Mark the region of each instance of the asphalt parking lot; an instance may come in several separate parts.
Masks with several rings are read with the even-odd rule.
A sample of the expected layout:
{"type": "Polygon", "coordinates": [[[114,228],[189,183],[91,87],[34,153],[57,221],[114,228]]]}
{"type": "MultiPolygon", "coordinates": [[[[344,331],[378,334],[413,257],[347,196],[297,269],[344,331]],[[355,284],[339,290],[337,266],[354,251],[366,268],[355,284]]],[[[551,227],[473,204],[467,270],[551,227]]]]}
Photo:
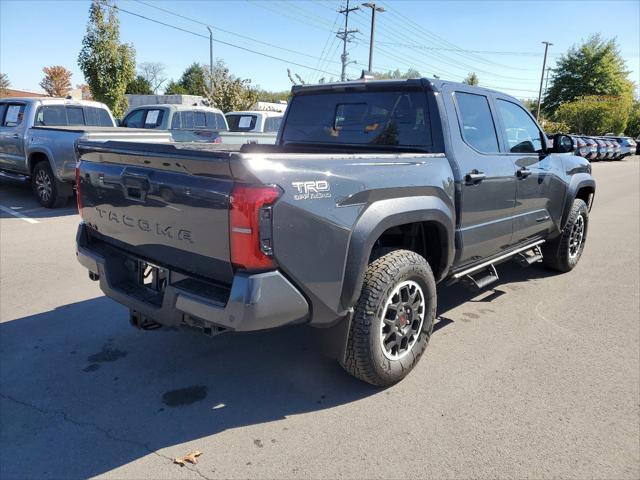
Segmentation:
{"type": "Polygon", "coordinates": [[[479,296],[458,286],[439,288],[439,322],[426,355],[408,379],[389,389],[376,389],[351,378],[315,347],[313,330],[303,327],[246,335],[224,335],[213,339],[186,331],[137,331],[129,326],[126,309],[104,297],[75,259],[74,238],[78,219],[74,205],[55,211],[39,208],[25,187],[0,182],[0,377],[0,478],[252,478],[577,478],[636,479],[640,477],[640,157],[630,157],[621,162],[600,162],[593,165],[598,186],[585,253],[573,273],[553,275],[536,265],[524,270],[512,263],[500,265],[501,282],[479,296]],[[196,466],[179,467],[171,459],[195,450],[203,452],[196,466]]]}

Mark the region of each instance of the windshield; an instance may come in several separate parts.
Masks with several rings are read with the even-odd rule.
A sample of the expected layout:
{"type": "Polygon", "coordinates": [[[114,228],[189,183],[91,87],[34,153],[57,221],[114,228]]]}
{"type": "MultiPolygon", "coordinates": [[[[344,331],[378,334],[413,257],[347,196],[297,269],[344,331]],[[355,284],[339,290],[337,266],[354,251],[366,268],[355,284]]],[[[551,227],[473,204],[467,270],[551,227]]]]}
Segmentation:
{"type": "Polygon", "coordinates": [[[381,146],[411,146],[426,147],[432,144],[430,125],[425,92],[420,91],[383,91],[349,92],[295,95],[290,106],[282,136],[283,143],[343,144],[381,146]]]}

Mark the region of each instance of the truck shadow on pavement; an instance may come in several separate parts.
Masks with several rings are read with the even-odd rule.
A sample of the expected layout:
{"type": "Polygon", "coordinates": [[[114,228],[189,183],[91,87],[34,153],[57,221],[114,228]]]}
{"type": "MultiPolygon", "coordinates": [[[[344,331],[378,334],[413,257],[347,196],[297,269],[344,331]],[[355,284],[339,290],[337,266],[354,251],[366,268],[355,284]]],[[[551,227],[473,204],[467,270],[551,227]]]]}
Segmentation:
{"type": "MultiPolygon", "coordinates": [[[[226,335],[213,339],[194,332],[165,330],[142,332],[127,326],[127,310],[104,296],[60,307],[53,310],[0,324],[0,478],[84,478],[105,473],[151,454],[159,455],[166,464],[167,476],[180,475],[179,467],[171,464],[171,459],[197,449],[203,450],[209,464],[215,464],[215,452],[204,450],[201,439],[231,429],[268,422],[283,422],[269,438],[247,438],[238,462],[251,455],[249,450],[275,444],[288,434],[287,416],[344,405],[382,392],[348,376],[333,360],[322,355],[315,347],[314,330],[303,326],[252,334],[226,335]]],[[[450,325],[456,321],[441,316],[475,295],[455,286],[439,289],[441,301],[440,321],[450,325]]],[[[545,272],[537,267],[509,272],[510,281],[523,281],[545,272]]]]}
{"type": "MultiPolygon", "coordinates": [[[[60,208],[54,209],[48,209],[41,206],[35,198],[32,190],[30,184],[10,181],[0,178],[0,205],[27,216],[34,219],[60,217],[78,214],[75,197],[70,198],[66,205],[60,208]]],[[[14,218],[9,214],[0,210],[0,218],[14,218]]]]}

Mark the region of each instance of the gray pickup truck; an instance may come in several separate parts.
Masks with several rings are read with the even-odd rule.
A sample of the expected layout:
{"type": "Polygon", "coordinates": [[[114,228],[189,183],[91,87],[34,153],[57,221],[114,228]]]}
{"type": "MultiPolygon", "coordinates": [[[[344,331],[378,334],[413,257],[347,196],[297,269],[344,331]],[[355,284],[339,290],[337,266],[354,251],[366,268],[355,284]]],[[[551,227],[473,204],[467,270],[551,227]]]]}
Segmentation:
{"type": "Polygon", "coordinates": [[[349,373],[371,384],[387,386],[402,379],[417,364],[431,336],[436,314],[436,282],[463,282],[480,289],[498,280],[496,265],[511,258],[525,266],[540,261],[555,271],[567,272],[576,266],[584,249],[595,186],[588,160],[573,155],[573,139],[556,134],[550,147],[534,118],[516,99],[499,92],[447,81],[423,80],[365,81],[295,87],[276,145],[245,145],[238,151],[205,146],[81,142],[78,179],[81,220],[77,236],[77,257],[108,296],[130,308],[130,322],[144,329],[177,325],[202,329],[207,334],[250,331],[307,323],[332,333],[338,360],[349,373]]]}
{"type": "Polygon", "coordinates": [[[77,101],[59,98],[38,98],[8,98],[0,100],[0,177],[21,181],[31,180],[35,196],[40,204],[48,208],[62,207],[72,195],[75,178],[75,143],[79,138],[100,141],[107,139],[115,139],[150,142],[158,141],[169,142],[172,138],[165,132],[132,131],[116,128],[113,117],[105,104],[89,101],[77,101]]]}

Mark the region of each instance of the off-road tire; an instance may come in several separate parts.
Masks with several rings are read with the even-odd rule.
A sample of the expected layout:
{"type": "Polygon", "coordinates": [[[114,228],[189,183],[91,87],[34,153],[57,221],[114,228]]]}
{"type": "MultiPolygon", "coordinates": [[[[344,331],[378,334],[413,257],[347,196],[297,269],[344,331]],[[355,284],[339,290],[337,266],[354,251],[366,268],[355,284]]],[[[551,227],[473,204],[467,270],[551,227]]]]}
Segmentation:
{"type": "Polygon", "coordinates": [[[542,245],[543,263],[547,268],[564,273],[573,269],[577,264],[583,252],[587,238],[589,216],[588,208],[585,202],[581,199],[574,199],[567,221],[561,235],[550,241],[542,245]],[[578,249],[575,255],[570,254],[572,238],[578,223],[580,222],[579,217],[582,217],[583,227],[583,235],[578,249]]]}
{"type": "Polygon", "coordinates": [[[37,201],[45,208],[59,208],[63,206],[67,203],[69,197],[61,192],[59,182],[54,175],[48,162],[46,161],[40,161],[34,166],[31,178],[32,188],[37,201]],[[43,181],[47,185],[43,186],[43,181]]]}
{"type": "Polygon", "coordinates": [[[387,250],[374,253],[373,258],[366,271],[362,289],[350,328],[345,359],[340,363],[344,369],[356,378],[376,386],[390,386],[402,380],[417,364],[427,345],[433,330],[437,301],[435,280],[431,269],[425,258],[414,252],[406,250],[387,250]],[[420,330],[414,344],[403,357],[396,360],[389,359],[385,354],[380,340],[382,316],[387,301],[397,286],[406,281],[412,281],[419,285],[424,295],[424,316],[420,330]]]}

